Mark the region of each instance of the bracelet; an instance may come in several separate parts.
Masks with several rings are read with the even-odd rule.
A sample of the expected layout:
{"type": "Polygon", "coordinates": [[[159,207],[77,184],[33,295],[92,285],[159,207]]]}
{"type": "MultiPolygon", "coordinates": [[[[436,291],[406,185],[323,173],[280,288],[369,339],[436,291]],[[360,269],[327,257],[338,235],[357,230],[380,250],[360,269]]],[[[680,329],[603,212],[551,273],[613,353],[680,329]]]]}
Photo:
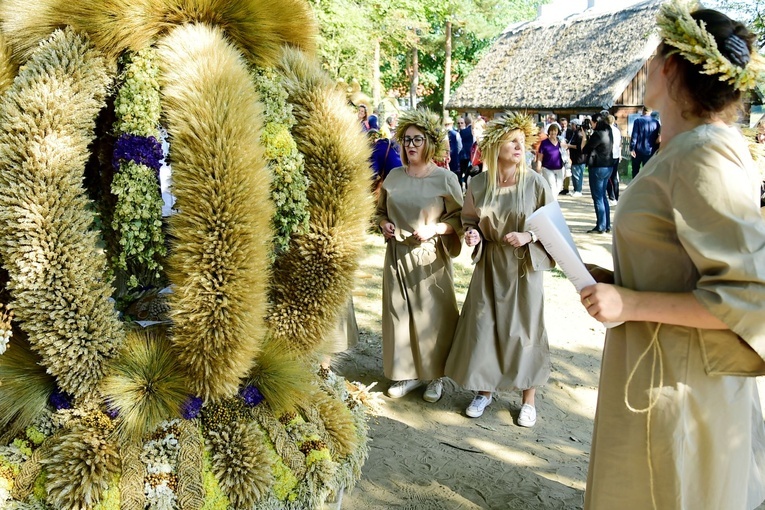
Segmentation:
{"type": "Polygon", "coordinates": [[[538,239],[536,235],[533,231],[527,231],[528,235],[529,233],[531,237],[531,242],[534,243],[538,241],[538,239]]]}

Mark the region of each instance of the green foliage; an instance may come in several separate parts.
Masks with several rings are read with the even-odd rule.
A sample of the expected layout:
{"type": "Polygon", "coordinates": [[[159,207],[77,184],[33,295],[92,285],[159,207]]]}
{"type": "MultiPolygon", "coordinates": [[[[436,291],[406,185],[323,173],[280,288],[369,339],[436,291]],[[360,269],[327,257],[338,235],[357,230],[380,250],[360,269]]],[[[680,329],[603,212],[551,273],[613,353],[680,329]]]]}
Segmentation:
{"type": "Polygon", "coordinates": [[[115,98],[115,113],[118,118],[113,127],[116,133],[128,133],[141,136],[156,136],[161,112],[158,77],[159,71],[156,54],[154,50],[150,48],[136,52],[126,52],[121,60],[123,70],[119,78],[122,83],[115,98]]]}
{"type": "Polygon", "coordinates": [[[215,475],[212,470],[212,465],[209,452],[206,452],[204,458],[203,477],[203,481],[205,492],[205,503],[201,510],[228,510],[229,506],[229,500],[221,488],[215,475]]]}
{"type": "Polygon", "coordinates": [[[36,478],[34,482],[33,493],[34,498],[39,501],[45,501],[47,497],[46,482],[48,474],[47,470],[42,469],[36,478]]]}
{"type": "Polygon", "coordinates": [[[46,439],[46,435],[35,427],[30,425],[25,432],[27,437],[34,445],[38,446],[42,444],[46,439]]]}
{"type": "MultiPolygon", "coordinates": [[[[114,268],[125,274],[127,287],[131,289],[156,283],[161,277],[162,266],[161,261],[166,254],[162,224],[162,208],[163,204],[158,181],[154,169],[132,162],[123,162],[113,179],[111,191],[117,198],[111,225],[120,248],[111,257],[114,268]]],[[[127,52],[122,58],[123,70],[120,76],[121,85],[115,99],[115,114],[117,118],[113,126],[116,136],[126,133],[139,136],[159,138],[158,128],[161,110],[158,78],[159,69],[155,50],[150,48],[136,52],[127,52]]]]}
{"type": "Polygon", "coordinates": [[[115,476],[110,485],[103,493],[100,501],[94,506],[93,510],[120,510],[121,506],[120,507],[121,502],[119,486],[119,477],[115,476]]]}
{"type": "Polygon", "coordinates": [[[294,491],[298,484],[298,480],[294,474],[279,456],[274,452],[275,463],[274,461],[273,469],[275,480],[272,490],[277,498],[282,501],[294,501],[296,494],[294,491]]]}
{"type": "Polygon", "coordinates": [[[380,40],[380,75],[383,88],[407,96],[412,73],[410,59],[411,49],[415,46],[419,51],[419,74],[420,92],[426,105],[439,112],[443,93],[445,53],[444,49],[446,20],[451,21],[453,27],[452,56],[452,90],[457,87],[497,36],[511,22],[534,19],[537,7],[547,0],[371,0],[314,0],[314,4],[320,24],[319,57],[330,74],[349,83],[355,78],[366,92],[372,89],[373,70],[371,65],[375,41],[380,40]]]}
{"type": "Polygon", "coordinates": [[[253,73],[254,81],[264,108],[264,124],[260,138],[272,177],[270,190],[275,209],[273,217],[274,237],[274,251],[277,253],[288,250],[291,235],[304,233],[308,229],[309,215],[306,194],[308,183],[304,173],[303,157],[298,150],[290,131],[295,122],[291,106],[287,101],[287,94],[278,75],[271,69],[258,68],[253,73]]]}
{"type": "Polygon", "coordinates": [[[746,24],[757,36],[757,45],[761,51],[765,48],[765,5],[762,1],[740,0],[714,0],[708,3],[704,2],[705,6],[719,10],[736,20],[746,24]]]}
{"type": "Polygon", "coordinates": [[[113,214],[112,227],[117,234],[120,250],[113,258],[113,264],[119,269],[128,273],[128,287],[133,288],[160,279],[162,267],[160,261],[166,254],[161,220],[163,201],[160,193],[158,181],[154,170],[144,165],[133,162],[126,162],[120,165],[120,171],[115,174],[112,186],[112,192],[118,198],[113,214]]]}

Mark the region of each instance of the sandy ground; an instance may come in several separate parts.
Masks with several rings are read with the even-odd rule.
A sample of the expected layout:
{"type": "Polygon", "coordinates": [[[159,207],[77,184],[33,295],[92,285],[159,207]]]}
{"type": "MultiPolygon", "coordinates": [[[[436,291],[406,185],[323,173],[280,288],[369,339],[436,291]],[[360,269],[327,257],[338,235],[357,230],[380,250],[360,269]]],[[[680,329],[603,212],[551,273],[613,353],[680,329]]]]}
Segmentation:
{"type": "MultiPolygon", "coordinates": [[[[502,393],[479,419],[470,419],[463,414],[473,395],[447,380],[444,397],[433,405],[421,399],[422,389],[396,400],[380,395],[381,409],[371,420],[370,455],[356,488],[342,498],[342,508],[348,510],[410,509],[415,510],[488,509],[517,510],[582,508],[605,327],[586,314],[571,283],[557,269],[545,273],[546,321],[552,357],[552,374],[548,384],[537,391],[538,422],[534,428],[522,428],[515,424],[520,406],[520,393],[502,393]]],[[[334,368],[350,380],[368,384],[377,383],[373,390],[384,392],[389,384],[382,371],[381,350],[381,269],[384,251],[382,238],[371,235],[367,238],[357,286],[354,292],[355,310],[360,330],[360,342],[356,347],[333,360],[334,368]]],[[[592,202],[586,189],[582,198],[561,197],[560,203],[584,261],[611,268],[611,236],[585,234],[596,223],[592,202]]],[[[458,299],[463,300],[472,270],[467,250],[455,262],[458,299]]],[[[765,394],[761,380],[759,393],[765,394]]]]}
{"type": "MultiPolygon", "coordinates": [[[[586,314],[571,283],[558,270],[545,273],[546,319],[552,357],[552,375],[547,385],[537,392],[538,423],[531,430],[514,424],[520,407],[520,393],[502,393],[479,419],[467,418],[463,412],[473,395],[447,380],[444,397],[434,405],[423,402],[420,389],[397,401],[382,395],[383,405],[378,415],[372,418],[370,452],[362,477],[354,491],[343,496],[343,509],[566,509],[581,508],[585,483],[595,405],[604,327],[586,314]]],[[[333,362],[335,369],[349,379],[367,384],[378,383],[373,390],[384,391],[389,383],[382,373],[381,348],[381,270],[383,255],[382,238],[370,235],[367,239],[357,287],[354,293],[355,309],[361,337],[359,345],[333,362]]],[[[585,261],[611,267],[610,236],[585,234],[594,224],[594,212],[591,200],[586,193],[582,198],[561,197],[560,203],[585,261]]],[[[463,300],[472,270],[468,248],[455,262],[458,299],[463,300]]]]}

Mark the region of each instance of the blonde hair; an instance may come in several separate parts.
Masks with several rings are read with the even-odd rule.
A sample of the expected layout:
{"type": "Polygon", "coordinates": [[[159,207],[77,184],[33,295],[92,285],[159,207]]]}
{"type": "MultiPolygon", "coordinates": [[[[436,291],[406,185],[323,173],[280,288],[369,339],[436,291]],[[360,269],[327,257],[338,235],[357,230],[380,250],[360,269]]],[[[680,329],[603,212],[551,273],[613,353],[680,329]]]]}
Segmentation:
{"type": "MultiPolygon", "coordinates": [[[[482,152],[484,171],[487,175],[487,195],[493,196],[497,194],[499,188],[497,184],[498,178],[498,162],[500,150],[504,144],[511,141],[520,133],[522,141],[522,145],[526,148],[525,134],[523,129],[518,128],[506,132],[502,137],[495,139],[493,143],[483,145],[482,152]]],[[[516,166],[518,190],[521,194],[523,188],[521,184],[526,177],[528,172],[528,168],[526,164],[526,159],[524,156],[516,166]]]]}

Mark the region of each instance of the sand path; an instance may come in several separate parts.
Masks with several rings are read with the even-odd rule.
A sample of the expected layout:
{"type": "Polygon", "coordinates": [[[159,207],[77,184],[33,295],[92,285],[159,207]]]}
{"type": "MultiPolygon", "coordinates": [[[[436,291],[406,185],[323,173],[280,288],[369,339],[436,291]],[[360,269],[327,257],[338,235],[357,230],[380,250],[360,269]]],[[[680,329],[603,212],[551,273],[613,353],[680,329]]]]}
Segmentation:
{"type": "MultiPolygon", "coordinates": [[[[362,478],[352,492],[344,495],[341,508],[357,510],[407,509],[418,510],[486,509],[521,510],[582,508],[605,327],[586,314],[571,283],[555,270],[545,273],[546,320],[552,357],[552,375],[547,385],[539,389],[537,395],[538,422],[534,428],[522,428],[515,424],[520,405],[520,393],[502,393],[479,419],[467,418],[463,412],[473,395],[447,380],[444,397],[434,405],[423,402],[420,389],[396,401],[382,395],[383,407],[371,421],[370,456],[364,467],[362,478]]],[[[382,237],[369,235],[367,239],[354,298],[361,338],[358,346],[333,361],[334,368],[350,380],[367,384],[378,383],[374,390],[385,391],[389,383],[382,373],[381,348],[381,269],[383,258],[382,237]]],[[[586,189],[582,198],[561,197],[560,203],[584,260],[611,268],[611,236],[585,234],[594,224],[594,209],[586,189]]],[[[460,305],[472,274],[468,249],[454,262],[460,305]]]]}

